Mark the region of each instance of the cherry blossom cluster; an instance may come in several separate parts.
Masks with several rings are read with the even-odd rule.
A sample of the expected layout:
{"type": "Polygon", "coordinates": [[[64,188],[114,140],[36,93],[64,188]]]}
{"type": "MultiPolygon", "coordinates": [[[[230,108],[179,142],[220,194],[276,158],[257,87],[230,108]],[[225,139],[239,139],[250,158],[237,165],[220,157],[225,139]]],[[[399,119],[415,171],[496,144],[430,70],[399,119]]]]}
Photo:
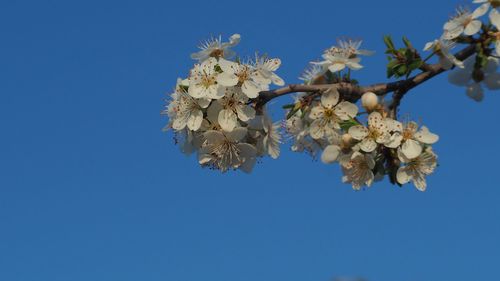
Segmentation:
{"type": "Polygon", "coordinates": [[[500,89],[500,73],[496,72],[500,62],[498,58],[500,54],[500,14],[498,10],[500,6],[500,1],[496,0],[474,0],[473,3],[482,4],[473,11],[461,7],[457,9],[456,14],[448,21],[443,25],[443,33],[440,38],[426,44],[423,50],[430,51],[439,56],[440,62],[445,69],[449,69],[455,66],[458,68],[449,74],[449,81],[453,84],[464,87],[466,87],[466,95],[476,101],[481,101],[484,97],[484,90],[483,86],[490,90],[496,90],[500,89]],[[463,62],[454,57],[451,51],[458,43],[470,43],[477,41],[478,54],[469,57],[463,62]],[[490,23],[485,24],[478,19],[488,13],[490,23]],[[495,48],[489,48],[493,42],[495,48]]]}
{"type": "Polygon", "coordinates": [[[300,108],[286,121],[286,130],[293,140],[292,150],[310,152],[313,156],[321,153],[321,161],[326,164],[337,163],[341,166],[343,174],[343,181],[351,184],[354,189],[358,190],[365,186],[370,186],[375,180],[380,180],[387,174],[394,174],[397,182],[402,185],[411,181],[421,191],[426,190],[426,181],[425,177],[433,172],[437,164],[437,156],[432,150],[431,145],[438,141],[438,136],[432,133],[424,126],[420,127],[414,122],[403,123],[388,117],[388,110],[378,101],[378,97],[373,93],[369,92],[364,94],[361,99],[362,105],[367,112],[360,114],[356,104],[341,99],[338,91],[333,88],[323,93],[318,99],[308,103],[306,97],[298,98],[297,103],[300,108]],[[366,120],[361,120],[363,115],[367,115],[366,120]]]}
{"type": "Polygon", "coordinates": [[[166,108],[163,113],[168,115],[169,122],[165,129],[173,129],[182,151],[188,154],[197,153],[200,166],[213,168],[224,172],[231,169],[240,169],[249,173],[260,156],[269,155],[273,158],[277,158],[280,152],[280,145],[279,123],[273,123],[263,107],[257,112],[252,100],[258,97],[261,91],[268,90],[270,84],[284,85],[284,81],[274,73],[279,68],[281,61],[275,58],[257,57],[252,61],[243,62],[239,60],[232,60],[235,54],[231,48],[238,44],[240,40],[240,34],[235,34],[230,37],[229,42],[222,42],[221,38],[212,39],[200,46],[200,51],[190,56],[199,62],[193,66],[187,79],[178,79],[176,87],[166,108]]]}

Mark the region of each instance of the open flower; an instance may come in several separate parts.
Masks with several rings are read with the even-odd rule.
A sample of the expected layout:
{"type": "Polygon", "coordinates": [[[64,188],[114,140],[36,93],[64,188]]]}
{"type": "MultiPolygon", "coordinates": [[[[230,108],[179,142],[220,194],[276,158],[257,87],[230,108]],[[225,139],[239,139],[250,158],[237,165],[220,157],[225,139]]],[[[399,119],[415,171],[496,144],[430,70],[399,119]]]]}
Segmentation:
{"type": "Polygon", "coordinates": [[[260,91],[268,89],[267,85],[261,85],[262,78],[254,67],[248,64],[236,63],[222,59],[219,60],[219,65],[223,72],[217,78],[217,82],[222,85],[229,87],[233,86],[240,85],[244,94],[251,98],[256,98],[260,91]]]}
{"type": "Polygon", "coordinates": [[[250,144],[242,142],[247,134],[247,128],[239,127],[229,132],[225,132],[213,130],[205,132],[203,136],[205,140],[199,154],[199,163],[203,166],[210,166],[224,172],[230,169],[235,169],[240,168],[246,172],[250,171],[255,163],[256,153],[256,148],[250,144]]]}
{"type": "Polygon", "coordinates": [[[358,109],[355,104],[345,101],[339,102],[339,92],[335,89],[330,89],[321,96],[321,102],[312,108],[309,116],[313,121],[310,127],[310,136],[315,139],[320,139],[326,136],[327,138],[338,133],[335,131],[340,129],[339,122],[349,120],[357,115],[358,109]]]}
{"type": "Polygon", "coordinates": [[[447,40],[451,40],[459,37],[462,33],[468,36],[474,35],[480,30],[482,25],[481,21],[477,19],[486,13],[488,8],[489,7],[481,6],[475,10],[471,13],[469,10],[462,8],[457,9],[457,12],[455,16],[444,24],[444,31],[443,38],[447,40]]]}
{"type": "Polygon", "coordinates": [[[372,112],[368,118],[368,128],[361,125],[356,125],[349,128],[349,134],[356,140],[360,141],[360,147],[362,151],[368,152],[372,152],[377,148],[377,144],[384,144],[389,141],[391,136],[387,125],[382,115],[378,112],[372,112]]]}
{"type": "Polygon", "coordinates": [[[274,73],[281,65],[281,60],[278,58],[274,58],[270,59],[265,57],[257,57],[255,63],[255,68],[257,72],[260,76],[260,84],[264,85],[268,85],[272,83],[278,86],[282,86],[285,84],[284,80],[274,73]]]}
{"type": "Polygon", "coordinates": [[[229,58],[233,57],[235,53],[229,48],[236,46],[240,41],[240,34],[234,34],[229,38],[229,42],[223,42],[220,35],[219,38],[212,38],[208,40],[199,47],[201,49],[199,52],[191,54],[191,58],[202,62],[211,57],[216,58],[229,58]]]}
{"type": "Polygon", "coordinates": [[[344,174],[342,180],[346,183],[351,183],[353,189],[358,190],[363,186],[371,186],[374,180],[373,170],[375,166],[375,160],[371,154],[365,154],[358,152],[353,152],[351,159],[347,164],[342,166],[342,170],[344,174]]]}
{"type": "Polygon", "coordinates": [[[454,65],[461,68],[465,68],[463,62],[457,59],[450,51],[456,44],[452,41],[441,38],[425,44],[424,51],[428,51],[431,50],[436,53],[439,57],[439,61],[441,65],[444,69],[451,69],[454,65]]]}
{"type": "Polygon", "coordinates": [[[396,175],[397,182],[401,184],[405,184],[412,181],[416,188],[421,191],[425,191],[427,186],[425,177],[433,173],[437,165],[437,156],[429,146],[426,150],[417,157],[413,159],[409,159],[398,149],[398,157],[404,165],[399,168],[396,175]]]}
{"type": "Polygon", "coordinates": [[[358,49],[363,41],[359,41],[347,40],[348,41],[339,40],[340,47],[334,46],[324,52],[322,56],[324,60],[319,62],[310,62],[313,64],[319,65],[326,69],[326,68],[333,73],[340,71],[346,68],[346,67],[353,70],[358,70],[363,67],[360,63],[361,59],[358,55],[372,55],[374,52],[358,49]]]}
{"type": "Polygon", "coordinates": [[[430,132],[426,126],[422,126],[418,131],[418,123],[411,121],[404,124],[394,120],[393,123],[391,130],[395,131],[391,137],[390,141],[384,145],[391,148],[396,148],[401,146],[400,150],[405,157],[409,159],[413,159],[419,156],[422,152],[424,145],[428,145],[436,143],[439,139],[439,136],[430,132]]]}
{"type": "Polygon", "coordinates": [[[238,123],[238,119],[245,122],[255,117],[255,110],[251,107],[247,105],[248,97],[241,92],[241,88],[237,87],[222,87],[224,92],[225,92],[223,97],[216,101],[218,103],[221,105],[221,109],[218,115],[218,122],[224,131],[232,131],[236,127],[238,123]]]}
{"type": "Polygon", "coordinates": [[[217,59],[211,57],[200,64],[196,64],[190,73],[189,79],[189,87],[188,91],[189,95],[195,98],[204,98],[217,99],[221,98],[223,94],[218,89],[217,78],[218,74],[215,68],[217,64],[217,59]]]}
{"type": "Polygon", "coordinates": [[[182,130],[187,126],[189,130],[196,131],[200,128],[203,118],[203,114],[202,109],[207,108],[210,103],[210,101],[206,99],[196,99],[187,94],[184,90],[180,90],[175,93],[175,98],[169,106],[175,113],[170,117],[172,121],[172,128],[176,130],[182,130]]]}
{"type": "Polygon", "coordinates": [[[488,61],[485,67],[479,70],[475,70],[474,64],[476,58],[475,54],[464,61],[465,69],[457,69],[449,74],[448,79],[451,83],[460,86],[466,86],[466,95],[476,101],[481,101],[484,97],[484,91],[482,85],[491,90],[496,90],[500,89],[500,73],[496,72],[498,67],[499,62],[498,59],[492,57],[488,57],[488,61]]]}

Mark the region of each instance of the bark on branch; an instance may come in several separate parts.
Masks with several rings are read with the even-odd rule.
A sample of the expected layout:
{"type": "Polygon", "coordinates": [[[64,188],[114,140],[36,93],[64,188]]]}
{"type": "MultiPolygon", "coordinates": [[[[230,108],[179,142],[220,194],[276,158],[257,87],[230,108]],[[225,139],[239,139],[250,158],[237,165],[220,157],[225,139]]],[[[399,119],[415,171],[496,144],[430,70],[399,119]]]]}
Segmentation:
{"type": "MultiPolygon", "coordinates": [[[[360,86],[349,83],[323,84],[314,85],[292,84],[278,89],[260,92],[259,97],[255,99],[257,107],[261,107],[271,100],[278,97],[292,93],[299,92],[319,93],[330,88],[336,87],[339,92],[345,100],[356,102],[365,92],[372,92],[380,96],[393,92],[395,92],[395,96],[393,98],[393,102],[396,108],[401,99],[409,90],[446,71],[441,64],[437,63],[436,64],[428,65],[427,70],[407,79],[404,79],[393,82],[375,84],[367,86],[360,86]]],[[[456,58],[462,61],[473,55],[476,51],[476,45],[472,44],[455,54],[456,58]]]]}

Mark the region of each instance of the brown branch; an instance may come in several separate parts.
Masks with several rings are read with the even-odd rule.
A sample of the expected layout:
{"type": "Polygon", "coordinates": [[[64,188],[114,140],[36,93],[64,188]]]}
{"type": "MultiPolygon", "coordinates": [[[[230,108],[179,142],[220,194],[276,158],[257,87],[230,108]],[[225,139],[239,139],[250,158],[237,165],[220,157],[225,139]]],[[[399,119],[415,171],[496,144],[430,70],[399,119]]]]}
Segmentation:
{"type": "MultiPolygon", "coordinates": [[[[391,92],[395,92],[393,99],[393,107],[397,107],[403,96],[411,89],[438,75],[446,70],[438,63],[426,66],[427,70],[420,73],[410,78],[388,83],[373,84],[368,86],[360,86],[349,83],[324,84],[314,85],[292,84],[278,89],[260,92],[259,97],[255,99],[257,107],[261,107],[271,100],[278,97],[292,93],[299,92],[310,92],[308,93],[320,92],[335,87],[343,97],[346,100],[354,102],[358,100],[363,93],[372,92],[380,96],[385,95],[391,92]]],[[[455,54],[456,58],[462,61],[473,55],[476,51],[476,46],[472,44],[455,54]]]]}

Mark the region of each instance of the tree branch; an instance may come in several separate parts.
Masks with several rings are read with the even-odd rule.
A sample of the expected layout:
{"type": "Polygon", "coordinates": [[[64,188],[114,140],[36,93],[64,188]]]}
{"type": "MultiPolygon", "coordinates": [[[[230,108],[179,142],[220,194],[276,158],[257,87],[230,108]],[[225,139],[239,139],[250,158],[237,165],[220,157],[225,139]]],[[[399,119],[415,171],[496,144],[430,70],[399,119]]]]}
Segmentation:
{"type": "MultiPolygon", "coordinates": [[[[292,84],[278,89],[260,92],[259,97],[255,99],[256,107],[261,107],[271,100],[278,97],[292,93],[301,92],[319,93],[324,90],[336,87],[339,92],[345,100],[356,102],[365,92],[372,92],[380,96],[385,95],[391,92],[395,92],[393,99],[393,108],[397,107],[403,96],[411,89],[438,75],[446,70],[438,63],[426,66],[427,70],[420,73],[410,78],[388,83],[373,84],[368,86],[360,86],[349,83],[323,84],[314,85],[292,84]]],[[[476,51],[476,45],[472,44],[455,54],[456,58],[462,61],[473,55],[476,51]]]]}

